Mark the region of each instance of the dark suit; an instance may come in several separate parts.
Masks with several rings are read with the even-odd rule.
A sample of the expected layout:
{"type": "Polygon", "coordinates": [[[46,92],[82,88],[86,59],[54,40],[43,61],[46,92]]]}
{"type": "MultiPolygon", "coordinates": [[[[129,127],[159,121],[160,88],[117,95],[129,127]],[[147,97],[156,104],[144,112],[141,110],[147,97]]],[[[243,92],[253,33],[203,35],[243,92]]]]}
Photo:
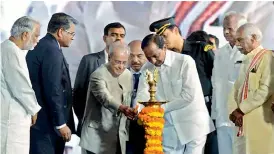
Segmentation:
{"type": "Polygon", "coordinates": [[[97,53],[94,53],[86,55],[82,58],[80,63],[78,69],[75,81],[74,88],[73,100],[74,104],[74,110],[79,122],[77,129],[77,134],[80,138],[82,123],[83,116],[85,109],[87,92],[88,90],[89,80],[90,74],[94,72],[98,67],[105,63],[105,54],[104,50],[97,53]]]}
{"type": "Polygon", "coordinates": [[[56,39],[51,34],[47,34],[44,38],[42,38],[34,49],[34,50],[28,52],[26,59],[29,71],[31,82],[37,98],[39,104],[42,108],[38,113],[38,117],[35,125],[31,127],[30,144],[30,154],[59,154],[63,153],[65,143],[59,133],[56,127],[65,124],[71,129],[73,134],[75,130],[72,109],[72,91],[68,65],[65,59],[56,39]]]}

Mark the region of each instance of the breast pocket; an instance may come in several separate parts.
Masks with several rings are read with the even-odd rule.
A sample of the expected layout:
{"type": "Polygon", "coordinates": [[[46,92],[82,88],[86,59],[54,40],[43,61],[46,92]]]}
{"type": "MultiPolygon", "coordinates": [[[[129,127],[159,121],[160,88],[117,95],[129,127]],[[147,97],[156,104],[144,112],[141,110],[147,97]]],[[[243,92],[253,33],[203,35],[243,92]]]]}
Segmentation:
{"type": "Polygon", "coordinates": [[[182,82],[183,82],[181,78],[180,80],[176,80],[171,82],[171,87],[172,85],[171,90],[172,88],[172,94],[175,96],[180,96],[182,89],[182,82]]]}
{"type": "Polygon", "coordinates": [[[88,125],[88,127],[92,128],[97,129],[101,126],[101,123],[97,121],[90,121],[88,125]]]}

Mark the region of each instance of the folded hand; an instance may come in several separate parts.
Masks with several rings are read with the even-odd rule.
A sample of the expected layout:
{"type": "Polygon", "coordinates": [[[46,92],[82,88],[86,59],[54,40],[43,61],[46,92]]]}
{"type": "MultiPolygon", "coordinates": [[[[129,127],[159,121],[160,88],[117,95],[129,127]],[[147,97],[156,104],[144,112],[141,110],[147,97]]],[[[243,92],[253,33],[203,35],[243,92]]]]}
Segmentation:
{"type": "Polygon", "coordinates": [[[243,119],[244,113],[238,108],[236,109],[230,114],[229,118],[234,124],[235,122],[235,126],[242,127],[243,123],[243,119]]]}
{"type": "Polygon", "coordinates": [[[59,131],[64,141],[66,142],[70,141],[71,137],[71,131],[68,126],[66,126],[61,128],[60,127],[59,131]]]}

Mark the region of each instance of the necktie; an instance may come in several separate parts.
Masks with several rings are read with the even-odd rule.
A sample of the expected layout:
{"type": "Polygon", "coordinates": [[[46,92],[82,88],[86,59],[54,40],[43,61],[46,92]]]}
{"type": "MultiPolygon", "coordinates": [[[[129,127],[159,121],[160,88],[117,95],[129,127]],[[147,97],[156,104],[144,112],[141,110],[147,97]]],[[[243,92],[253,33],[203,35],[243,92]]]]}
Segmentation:
{"type": "Polygon", "coordinates": [[[138,73],[134,74],[133,73],[134,79],[134,91],[137,91],[138,88],[139,78],[141,74],[141,73],[136,74],[138,73]]]}
{"type": "Polygon", "coordinates": [[[135,105],[134,101],[135,102],[134,100],[136,97],[137,92],[138,88],[139,78],[141,74],[142,73],[138,73],[138,75],[136,72],[134,75],[133,73],[134,80],[133,91],[131,107],[134,107],[135,105]]]}

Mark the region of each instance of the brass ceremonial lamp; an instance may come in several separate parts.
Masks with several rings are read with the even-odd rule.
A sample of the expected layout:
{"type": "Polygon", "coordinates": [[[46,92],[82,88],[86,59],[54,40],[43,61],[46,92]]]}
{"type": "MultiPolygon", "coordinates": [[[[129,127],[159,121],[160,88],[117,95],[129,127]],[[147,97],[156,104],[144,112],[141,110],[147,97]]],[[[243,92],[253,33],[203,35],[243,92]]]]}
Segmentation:
{"type": "Polygon", "coordinates": [[[139,102],[139,101],[137,102],[143,105],[146,106],[161,107],[159,106],[163,104],[168,102],[164,101],[161,102],[156,100],[155,96],[156,94],[156,86],[158,79],[158,70],[155,68],[153,72],[153,74],[148,70],[146,70],[146,80],[149,86],[149,90],[148,90],[150,95],[150,99],[146,102],[139,102]]]}
{"type": "Polygon", "coordinates": [[[146,102],[137,102],[145,106],[138,115],[138,123],[144,127],[145,131],[146,146],[144,150],[144,154],[164,154],[163,150],[162,141],[162,136],[164,124],[164,109],[160,106],[165,103],[166,103],[166,101],[162,102],[161,101],[157,101],[155,97],[156,91],[156,85],[158,78],[158,71],[159,70],[155,69],[152,74],[151,72],[147,70],[146,73],[146,80],[149,86],[150,99],[146,102]]]}

